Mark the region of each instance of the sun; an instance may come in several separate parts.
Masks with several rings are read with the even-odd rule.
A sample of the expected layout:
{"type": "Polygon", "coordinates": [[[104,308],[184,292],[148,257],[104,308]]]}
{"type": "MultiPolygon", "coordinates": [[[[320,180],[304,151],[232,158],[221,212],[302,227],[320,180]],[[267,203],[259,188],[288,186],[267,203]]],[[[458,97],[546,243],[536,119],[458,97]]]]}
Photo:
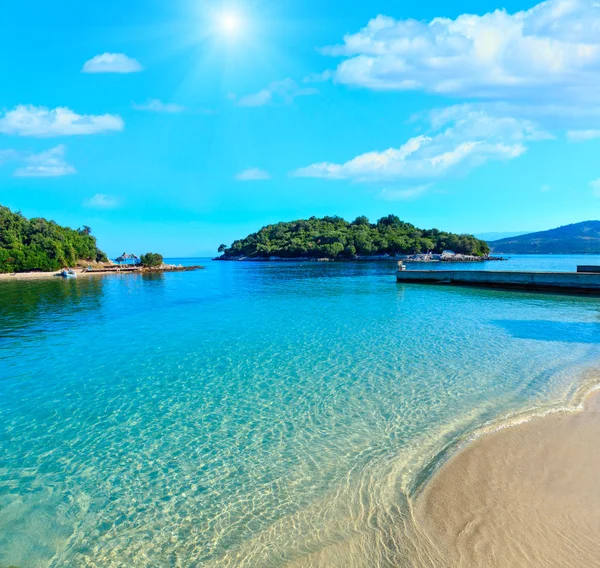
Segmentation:
{"type": "Polygon", "coordinates": [[[226,35],[230,36],[234,36],[239,34],[242,30],[242,20],[238,13],[232,12],[224,12],[218,15],[218,22],[221,32],[226,35]]]}

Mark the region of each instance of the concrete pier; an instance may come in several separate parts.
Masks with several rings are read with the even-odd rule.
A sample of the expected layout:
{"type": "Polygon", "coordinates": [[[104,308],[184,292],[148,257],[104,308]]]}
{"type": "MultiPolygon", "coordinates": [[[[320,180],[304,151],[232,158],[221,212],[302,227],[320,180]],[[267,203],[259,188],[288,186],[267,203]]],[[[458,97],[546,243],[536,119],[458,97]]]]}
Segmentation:
{"type": "Polygon", "coordinates": [[[539,291],[551,291],[578,294],[600,294],[600,273],[568,272],[519,272],[497,271],[459,270],[398,270],[397,275],[397,281],[401,283],[429,283],[498,288],[517,289],[539,291]]]}

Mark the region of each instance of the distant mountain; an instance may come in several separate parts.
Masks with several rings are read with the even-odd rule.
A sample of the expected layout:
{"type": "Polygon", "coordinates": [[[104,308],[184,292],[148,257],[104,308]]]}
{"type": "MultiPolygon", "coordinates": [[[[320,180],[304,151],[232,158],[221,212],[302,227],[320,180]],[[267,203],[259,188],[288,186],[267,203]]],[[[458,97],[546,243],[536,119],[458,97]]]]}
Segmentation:
{"type": "Polygon", "coordinates": [[[495,232],[475,233],[474,236],[479,239],[490,242],[511,237],[519,236],[524,235],[529,233],[531,231],[517,231],[515,232],[495,232]]]}
{"type": "Polygon", "coordinates": [[[600,254],[600,221],[587,221],[573,224],[546,231],[527,234],[519,236],[500,239],[489,243],[492,252],[497,253],[530,254],[600,254]]]}

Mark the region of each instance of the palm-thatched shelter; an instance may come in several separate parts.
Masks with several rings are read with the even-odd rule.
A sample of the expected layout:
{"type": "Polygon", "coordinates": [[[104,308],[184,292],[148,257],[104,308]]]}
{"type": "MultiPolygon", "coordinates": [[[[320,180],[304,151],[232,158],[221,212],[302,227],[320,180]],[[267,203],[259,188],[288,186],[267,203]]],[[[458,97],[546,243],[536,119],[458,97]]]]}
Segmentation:
{"type": "Polygon", "coordinates": [[[115,260],[120,264],[122,263],[129,264],[137,264],[141,261],[140,260],[138,256],[132,253],[125,253],[125,252],[115,260]]]}

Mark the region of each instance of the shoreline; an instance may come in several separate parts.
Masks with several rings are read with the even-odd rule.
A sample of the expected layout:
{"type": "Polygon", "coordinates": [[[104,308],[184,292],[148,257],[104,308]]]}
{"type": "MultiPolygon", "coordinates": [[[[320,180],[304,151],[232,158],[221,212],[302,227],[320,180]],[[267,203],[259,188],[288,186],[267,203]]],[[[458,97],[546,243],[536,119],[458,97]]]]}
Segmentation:
{"type": "Polygon", "coordinates": [[[600,398],[600,365],[587,365],[575,366],[570,374],[573,378],[574,382],[573,388],[566,392],[561,400],[546,404],[528,407],[514,412],[510,411],[494,418],[481,421],[477,427],[460,434],[429,459],[421,468],[422,474],[416,478],[408,491],[409,495],[413,501],[417,501],[429,483],[444,466],[462,452],[479,440],[502,430],[520,426],[534,420],[557,414],[565,413],[570,414],[583,411],[587,400],[597,394],[600,398]]]}
{"type": "Polygon", "coordinates": [[[459,443],[417,488],[412,508],[414,520],[426,543],[428,556],[450,566],[528,567],[565,566],[600,566],[596,553],[600,522],[600,493],[596,489],[596,482],[600,477],[600,371],[591,371],[566,405],[528,411],[493,424],[488,424],[459,443]]]}
{"type": "MultiPolygon", "coordinates": [[[[164,268],[155,268],[145,269],[137,268],[133,269],[124,267],[120,270],[114,269],[99,269],[88,271],[84,269],[77,272],[77,277],[89,276],[93,276],[133,274],[150,274],[170,272],[186,272],[204,269],[204,266],[181,266],[169,265],[164,268]]],[[[61,271],[51,272],[33,272],[11,273],[0,273],[0,282],[7,281],[22,281],[41,280],[61,278],[61,271]]]]}
{"type": "Polygon", "coordinates": [[[376,255],[371,256],[359,256],[351,258],[309,257],[291,257],[287,258],[281,257],[227,257],[223,256],[212,258],[213,261],[234,262],[331,262],[339,263],[373,261],[380,262],[395,262],[400,261],[411,264],[436,264],[447,263],[451,264],[492,262],[505,261],[510,259],[498,256],[474,257],[469,257],[463,256],[459,258],[431,259],[418,259],[405,255],[394,256],[376,255]]]}

